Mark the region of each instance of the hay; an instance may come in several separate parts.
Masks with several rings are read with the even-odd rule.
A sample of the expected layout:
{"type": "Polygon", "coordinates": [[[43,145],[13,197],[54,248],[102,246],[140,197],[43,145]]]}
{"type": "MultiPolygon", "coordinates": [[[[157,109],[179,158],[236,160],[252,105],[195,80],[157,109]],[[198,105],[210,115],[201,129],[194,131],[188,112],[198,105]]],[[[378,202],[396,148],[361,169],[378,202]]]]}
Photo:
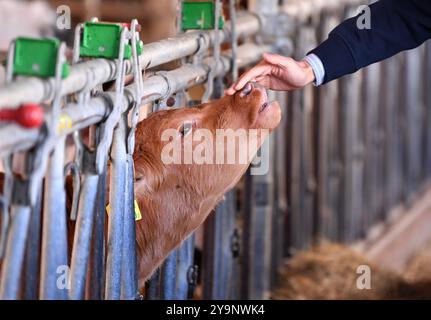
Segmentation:
{"type": "Polygon", "coordinates": [[[414,262],[415,267],[403,275],[398,274],[381,268],[346,246],[324,243],[310,250],[301,252],[294,256],[286,265],[281,275],[280,286],[273,292],[273,299],[292,299],[296,300],[311,299],[335,300],[346,299],[424,299],[431,298],[431,270],[427,273],[429,277],[425,279],[411,276],[418,273],[425,264],[431,265],[431,254],[428,255],[429,260],[422,258],[421,262],[414,262]],[[371,270],[371,289],[358,289],[356,283],[359,276],[356,269],[361,265],[368,265],[371,270]]]}

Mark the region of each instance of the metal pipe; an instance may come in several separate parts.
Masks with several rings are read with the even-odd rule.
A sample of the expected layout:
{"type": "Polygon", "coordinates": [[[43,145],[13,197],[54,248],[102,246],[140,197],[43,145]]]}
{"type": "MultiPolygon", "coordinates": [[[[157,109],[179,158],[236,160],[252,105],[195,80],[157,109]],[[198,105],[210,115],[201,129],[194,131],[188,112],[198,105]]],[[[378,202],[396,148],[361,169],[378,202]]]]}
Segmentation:
{"type": "MultiPolygon", "coordinates": [[[[212,64],[212,59],[210,58],[205,60],[202,65],[195,66],[191,64],[187,64],[179,68],[162,75],[155,75],[146,80],[143,89],[143,104],[151,102],[166,96],[169,92],[174,93],[194,86],[205,82],[207,74],[207,67],[212,64]]],[[[102,96],[98,96],[89,100],[87,109],[78,104],[72,103],[63,108],[61,113],[64,118],[68,119],[72,122],[72,126],[61,131],[59,135],[68,135],[77,130],[85,128],[92,124],[98,123],[104,119],[110,111],[111,105],[106,97],[102,96]]],[[[0,140],[0,156],[24,150],[33,146],[39,138],[37,131],[31,130],[24,130],[12,124],[0,127],[0,136],[4,138],[0,140]]],[[[239,67],[243,67],[258,61],[263,53],[271,50],[270,46],[260,46],[253,44],[244,44],[238,48],[238,63],[239,67]]],[[[221,75],[227,73],[230,69],[231,62],[228,54],[222,56],[218,68],[217,75],[221,75]]],[[[134,98],[134,86],[130,85],[125,88],[125,93],[123,99],[123,104],[126,108],[131,105],[134,98]]],[[[108,98],[112,101],[113,93],[107,93],[108,98]]]]}
{"type": "Polygon", "coordinates": [[[160,292],[161,288],[160,283],[160,268],[158,268],[153,274],[151,278],[147,281],[146,285],[145,294],[145,298],[148,300],[159,300],[160,298],[160,292]]]}
{"type": "Polygon", "coordinates": [[[235,242],[236,214],[236,200],[235,191],[230,191],[225,196],[225,200],[217,206],[215,214],[210,216],[206,222],[205,227],[205,236],[203,256],[203,274],[205,280],[203,284],[203,295],[204,299],[234,299],[238,297],[234,289],[236,289],[234,285],[238,279],[233,273],[236,269],[236,265],[238,262],[232,249],[238,245],[233,243],[235,242]]]}
{"type": "MultiPolygon", "coordinates": [[[[188,32],[175,37],[166,39],[146,45],[142,54],[139,58],[141,66],[145,69],[153,67],[191,55],[195,53],[199,50],[207,50],[212,44],[216,36],[216,32],[213,30],[209,31],[204,31],[188,32]],[[201,43],[199,37],[204,37],[205,41],[201,43]],[[202,45],[206,46],[204,48],[200,47],[202,45]]],[[[118,73],[116,62],[112,60],[100,59],[95,59],[74,65],[71,69],[70,75],[66,78],[62,80],[61,89],[61,95],[64,96],[73,93],[79,92],[86,88],[93,87],[114,79],[118,73]]],[[[33,78],[28,78],[15,81],[0,88],[0,106],[17,107],[21,104],[27,102],[37,103],[52,99],[54,95],[54,83],[53,79],[45,80],[33,78]]],[[[263,22],[257,15],[248,13],[243,13],[238,16],[236,30],[237,36],[240,38],[257,33],[261,27],[263,22]]],[[[231,27],[228,22],[220,35],[221,42],[229,41],[231,32],[231,27]]],[[[126,74],[130,73],[132,69],[130,61],[126,61],[126,74]]]]}
{"type": "Polygon", "coordinates": [[[177,250],[172,251],[163,264],[161,268],[161,288],[162,286],[161,295],[161,299],[166,300],[171,300],[175,299],[176,279],[177,252],[177,250]]]}
{"type": "Polygon", "coordinates": [[[127,163],[126,180],[124,223],[123,240],[123,251],[122,262],[123,260],[122,273],[121,298],[125,300],[130,300],[135,299],[137,292],[137,269],[136,246],[135,208],[134,207],[134,163],[132,154],[128,154],[126,159],[127,163]]]}
{"type": "Polygon", "coordinates": [[[24,259],[24,256],[30,218],[31,208],[27,206],[16,205],[12,205],[11,210],[11,217],[10,228],[8,234],[6,246],[5,256],[2,268],[0,286],[0,300],[13,300],[18,299],[20,290],[21,271],[24,259]]]}
{"type": "Polygon", "coordinates": [[[193,281],[191,272],[191,268],[194,268],[194,253],[195,237],[193,233],[182,245],[181,247],[177,249],[177,253],[178,257],[177,261],[176,292],[175,299],[185,300],[188,299],[193,289],[191,286],[193,281]]]}
{"type": "Polygon", "coordinates": [[[68,286],[58,286],[58,280],[61,273],[61,268],[68,266],[66,214],[65,209],[64,174],[65,141],[65,137],[61,137],[57,142],[53,153],[50,155],[47,173],[45,180],[45,187],[43,217],[42,254],[40,284],[40,298],[49,300],[58,299],[65,299],[68,286]]]}
{"type": "Polygon", "coordinates": [[[121,296],[121,278],[122,262],[123,240],[123,228],[125,204],[126,176],[127,171],[126,146],[126,120],[123,116],[114,131],[113,141],[111,150],[110,183],[110,191],[109,198],[110,212],[108,220],[108,241],[106,271],[106,277],[105,298],[108,300],[118,300],[121,296]]]}
{"type": "Polygon", "coordinates": [[[90,299],[96,300],[94,299],[100,300],[103,298],[105,273],[105,236],[106,196],[106,171],[99,176],[98,193],[98,197],[96,201],[95,216],[93,227],[93,231],[92,246],[90,258],[90,270],[89,279],[91,289],[90,293],[90,299]]]}
{"type": "Polygon", "coordinates": [[[38,195],[36,205],[32,209],[30,220],[31,229],[29,227],[25,262],[24,294],[23,298],[26,300],[36,300],[38,296],[40,265],[40,241],[41,235],[42,213],[42,184],[41,182],[40,191],[38,195]]]}
{"type": "Polygon", "coordinates": [[[99,176],[96,174],[85,174],[83,177],[83,183],[80,195],[78,211],[71,262],[70,287],[69,298],[75,300],[84,298],[88,264],[89,260],[91,239],[93,228],[93,224],[98,191],[98,184],[99,176]]]}

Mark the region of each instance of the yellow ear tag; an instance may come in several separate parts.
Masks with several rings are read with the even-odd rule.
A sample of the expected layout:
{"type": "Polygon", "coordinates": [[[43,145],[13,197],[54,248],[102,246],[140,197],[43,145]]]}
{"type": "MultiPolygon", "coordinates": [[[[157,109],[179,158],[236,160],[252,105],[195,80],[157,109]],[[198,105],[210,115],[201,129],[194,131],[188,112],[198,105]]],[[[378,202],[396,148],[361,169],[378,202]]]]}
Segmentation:
{"type": "MultiPolygon", "coordinates": [[[[136,200],[134,200],[134,205],[135,217],[135,221],[138,221],[142,219],[142,215],[140,209],[136,200]]],[[[109,216],[110,213],[110,207],[109,203],[106,207],[106,211],[109,216]]]]}
{"type": "Polygon", "coordinates": [[[135,198],[134,203],[135,217],[135,221],[138,221],[142,219],[142,215],[140,209],[136,200],[135,198]]]}

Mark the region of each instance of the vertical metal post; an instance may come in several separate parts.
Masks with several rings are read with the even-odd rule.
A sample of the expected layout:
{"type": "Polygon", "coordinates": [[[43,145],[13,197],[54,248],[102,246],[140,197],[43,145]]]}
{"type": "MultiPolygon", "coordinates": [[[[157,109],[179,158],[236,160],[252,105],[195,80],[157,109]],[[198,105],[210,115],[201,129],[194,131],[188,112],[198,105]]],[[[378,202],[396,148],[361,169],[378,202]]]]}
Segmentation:
{"type": "Polygon", "coordinates": [[[422,68],[419,56],[419,49],[415,50],[412,50],[405,53],[406,58],[405,71],[406,78],[405,97],[405,101],[407,128],[407,146],[408,150],[407,175],[406,180],[408,187],[408,200],[412,200],[413,197],[420,178],[420,162],[421,156],[420,140],[419,138],[422,126],[421,124],[422,110],[423,110],[420,99],[421,95],[420,90],[421,85],[419,76],[422,68]]]}
{"type": "MultiPolygon", "coordinates": [[[[215,209],[215,214],[209,216],[205,224],[205,233],[203,257],[203,275],[204,273],[203,294],[204,298],[209,299],[225,299],[236,296],[229,285],[231,281],[231,274],[236,270],[235,265],[236,261],[233,259],[230,245],[231,239],[235,225],[236,208],[235,203],[235,189],[226,194],[226,200],[215,209]]],[[[216,37],[214,45],[214,54],[215,62],[209,74],[207,84],[207,89],[202,99],[206,103],[211,93],[213,98],[218,98],[222,96],[223,88],[222,78],[219,77],[214,80],[213,74],[216,70],[219,62],[220,53],[219,32],[219,17],[222,13],[222,2],[218,0],[215,3],[215,23],[216,37]],[[213,93],[213,85],[215,89],[213,93]]],[[[234,69],[233,76],[236,77],[236,60],[231,67],[234,69]]],[[[234,60],[236,53],[236,42],[232,47],[234,60]]],[[[230,4],[231,11],[235,7],[232,1],[230,4]]],[[[233,29],[233,37],[236,38],[236,33],[233,29]]]]}
{"type": "Polygon", "coordinates": [[[194,280],[193,278],[194,274],[194,260],[195,236],[192,234],[177,250],[177,267],[176,288],[176,292],[175,299],[185,300],[186,299],[190,299],[193,294],[194,287],[192,288],[194,280]]]}
{"type": "Polygon", "coordinates": [[[204,276],[204,298],[209,299],[235,299],[237,295],[235,283],[238,277],[234,274],[238,262],[233,253],[231,244],[233,239],[236,227],[236,200],[235,190],[228,192],[225,196],[225,200],[215,209],[215,213],[208,218],[205,227],[204,260],[203,272],[204,276]]]}
{"type": "Polygon", "coordinates": [[[279,270],[283,263],[284,251],[284,228],[287,211],[286,168],[286,145],[285,140],[287,125],[286,108],[287,110],[287,94],[283,92],[278,92],[276,96],[284,115],[278,128],[273,134],[277,148],[274,148],[274,163],[272,164],[274,167],[274,202],[272,228],[272,241],[271,280],[272,286],[276,285],[278,278],[279,270]]]}
{"type": "Polygon", "coordinates": [[[97,200],[99,176],[94,172],[87,172],[83,175],[82,185],[80,194],[79,205],[72,252],[71,269],[71,273],[70,277],[71,287],[69,295],[69,299],[83,299],[85,292],[88,266],[90,253],[95,207],[97,200]]]}
{"type": "Polygon", "coordinates": [[[424,80],[425,91],[424,98],[424,102],[426,113],[426,121],[427,125],[425,125],[425,147],[426,153],[424,159],[424,164],[425,168],[426,176],[428,180],[428,184],[431,176],[431,125],[429,125],[431,122],[431,90],[428,89],[431,88],[431,43],[427,42],[425,45],[425,56],[424,61],[425,65],[424,80]]]}
{"type": "MultiPolygon", "coordinates": [[[[399,147],[400,133],[397,126],[398,118],[399,98],[394,94],[387,94],[382,97],[382,104],[381,108],[384,109],[384,127],[386,138],[386,142],[384,146],[384,157],[383,161],[384,165],[385,188],[384,201],[385,212],[389,213],[389,210],[398,204],[400,196],[400,186],[402,182],[399,178],[399,173],[401,170],[401,161],[399,147]]],[[[399,85],[399,66],[397,58],[395,57],[382,63],[382,73],[381,78],[386,80],[381,83],[382,92],[387,92],[394,93],[398,91],[399,85]]],[[[370,221],[367,222],[366,228],[370,225],[370,221]]],[[[367,210],[363,213],[367,216],[367,210]]]]}
{"type": "Polygon", "coordinates": [[[137,276],[136,243],[135,213],[134,202],[134,164],[132,155],[128,154],[126,158],[127,163],[126,174],[125,212],[124,220],[123,243],[123,254],[122,261],[123,259],[122,274],[122,299],[128,300],[135,299],[137,292],[137,276]]]}
{"type": "Polygon", "coordinates": [[[161,298],[160,274],[160,268],[158,268],[154,273],[151,278],[148,282],[147,280],[145,294],[146,292],[146,299],[151,300],[157,300],[161,298]]]}
{"type": "Polygon", "coordinates": [[[161,279],[160,277],[161,285],[161,299],[166,300],[171,300],[175,299],[176,295],[176,278],[177,274],[176,270],[177,264],[177,250],[173,250],[164,262],[161,268],[161,279]]]}
{"type": "Polygon", "coordinates": [[[106,270],[106,278],[105,297],[107,300],[120,299],[121,295],[121,279],[122,261],[123,241],[124,223],[125,201],[126,180],[127,168],[126,145],[126,120],[123,115],[114,131],[111,153],[110,180],[110,191],[109,198],[110,212],[108,220],[108,239],[106,270]]]}
{"type": "MultiPolygon", "coordinates": [[[[291,245],[296,249],[303,249],[310,245],[313,238],[314,210],[316,197],[315,166],[315,160],[313,155],[314,145],[314,138],[312,122],[314,111],[314,99],[312,87],[308,87],[303,90],[292,92],[291,97],[292,118],[291,135],[291,149],[292,157],[289,170],[290,184],[290,211],[291,245]]],[[[314,30],[309,26],[298,26],[296,42],[296,57],[303,57],[307,49],[315,43],[314,30]]]]}
{"type": "Polygon", "coordinates": [[[262,161],[261,165],[269,168],[268,173],[261,175],[249,176],[246,181],[246,187],[251,189],[245,190],[253,193],[247,197],[250,203],[245,206],[245,213],[243,248],[242,253],[244,262],[241,267],[242,283],[242,299],[264,299],[268,298],[271,282],[271,260],[272,216],[274,195],[273,174],[273,167],[268,163],[273,163],[274,139],[270,136],[264,143],[261,149],[261,155],[262,161]]]}
{"type": "Polygon", "coordinates": [[[376,64],[366,68],[363,72],[363,97],[364,101],[363,106],[363,115],[364,120],[363,133],[365,153],[364,157],[365,162],[364,169],[364,184],[363,191],[364,200],[363,204],[364,208],[364,218],[361,224],[362,233],[377,222],[382,213],[383,190],[379,186],[383,171],[380,154],[383,147],[381,144],[381,116],[380,118],[381,111],[380,86],[381,82],[380,73],[380,65],[376,64]]]}
{"type": "MultiPolygon", "coordinates": [[[[340,82],[340,102],[341,130],[343,171],[341,209],[343,216],[340,224],[342,237],[343,241],[353,241],[356,237],[356,229],[360,224],[360,220],[362,209],[362,172],[363,168],[361,139],[359,134],[360,112],[359,113],[360,100],[361,74],[357,73],[342,78],[340,82]]],[[[350,17],[350,8],[347,8],[346,13],[350,17]]]]}
{"type": "Polygon", "coordinates": [[[103,298],[105,277],[105,236],[106,196],[106,170],[99,176],[98,187],[98,198],[96,199],[95,210],[95,215],[93,229],[92,245],[90,259],[90,265],[89,282],[91,288],[89,298],[99,300],[103,298]]]}
{"type": "Polygon", "coordinates": [[[19,298],[21,273],[24,257],[26,243],[31,211],[31,207],[13,204],[10,211],[11,219],[6,245],[5,257],[2,268],[0,290],[0,300],[14,300],[19,298]]]}
{"type": "MultiPolygon", "coordinates": [[[[330,240],[335,241],[339,238],[338,231],[338,196],[340,192],[340,165],[339,161],[337,137],[338,135],[337,109],[338,101],[338,81],[333,81],[317,89],[316,98],[317,102],[316,110],[318,119],[317,128],[318,135],[317,148],[317,199],[317,235],[322,236],[330,240]]],[[[338,20],[334,12],[324,12],[321,16],[320,26],[318,27],[319,33],[319,42],[325,40],[330,31],[338,24],[338,20]]]]}
{"type": "Polygon", "coordinates": [[[49,158],[47,174],[45,180],[45,188],[43,216],[42,253],[40,298],[50,300],[65,299],[67,295],[67,288],[59,287],[57,283],[59,275],[58,268],[68,266],[67,249],[67,234],[65,204],[64,176],[65,137],[59,138],[53,151],[49,158]]]}
{"type": "Polygon", "coordinates": [[[30,220],[30,225],[27,243],[25,262],[24,281],[24,294],[23,298],[26,300],[36,300],[38,297],[40,268],[40,241],[41,235],[42,213],[42,183],[41,185],[36,204],[32,210],[30,220]]]}
{"type": "Polygon", "coordinates": [[[135,101],[131,110],[130,121],[130,128],[128,128],[126,150],[127,150],[126,161],[126,178],[125,203],[123,241],[123,251],[122,282],[121,295],[123,299],[129,300],[133,299],[137,296],[138,290],[137,286],[138,284],[136,249],[136,237],[135,214],[135,195],[134,184],[135,180],[134,171],[134,163],[133,156],[135,144],[135,134],[139,116],[139,111],[141,106],[143,81],[141,68],[138,55],[137,48],[139,40],[139,33],[137,30],[138,22],[135,18],[131,23],[132,64],[135,86],[135,101]]]}

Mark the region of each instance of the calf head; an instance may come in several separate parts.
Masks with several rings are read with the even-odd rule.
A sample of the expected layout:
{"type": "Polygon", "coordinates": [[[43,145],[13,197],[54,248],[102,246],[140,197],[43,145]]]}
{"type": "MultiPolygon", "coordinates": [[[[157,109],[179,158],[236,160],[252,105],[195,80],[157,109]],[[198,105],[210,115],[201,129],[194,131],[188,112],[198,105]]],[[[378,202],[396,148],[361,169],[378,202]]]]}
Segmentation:
{"type": "Polygon", "coordinates": [[[134,158],[136,175],[135,188],[136,199],[142,212],[142,220],[137,222],[137,239],[140,287],[172,249],[178,246],[201,224],[227,191],[235,185],[244,173],[269,132],[279,124],[281,116],[280,108],[277,102],[269,103],[265,89],[247,85],[243,91],[231,96],[195,107],[160,111],[152,114],[138,125],[136,136],[136,145],[134,158]]]}

